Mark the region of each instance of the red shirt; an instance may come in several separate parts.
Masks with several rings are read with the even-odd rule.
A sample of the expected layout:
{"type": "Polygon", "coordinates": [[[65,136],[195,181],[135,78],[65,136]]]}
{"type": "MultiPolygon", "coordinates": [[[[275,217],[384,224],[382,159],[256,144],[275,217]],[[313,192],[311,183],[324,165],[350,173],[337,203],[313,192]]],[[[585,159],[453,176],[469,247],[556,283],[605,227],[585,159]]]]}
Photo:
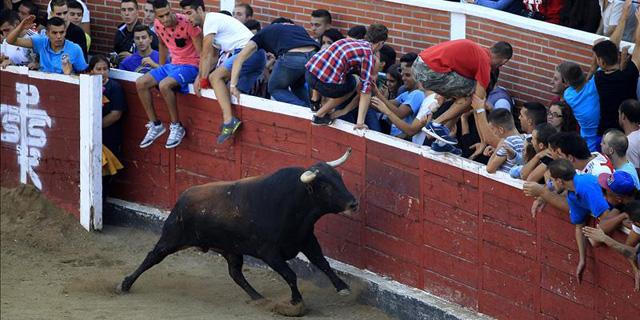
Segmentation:
{"type": "Polygon", "coordinates": [[[467,78],[475,79],[479,83],[485,88],[489,87],[491,68],[491,60],[489,51],[474,42],[470,40],[463,39],[444,42],[426,49],[418,55],[428,67],[432,70],[439,73],[447,73],[453,71],[467,78]]]}

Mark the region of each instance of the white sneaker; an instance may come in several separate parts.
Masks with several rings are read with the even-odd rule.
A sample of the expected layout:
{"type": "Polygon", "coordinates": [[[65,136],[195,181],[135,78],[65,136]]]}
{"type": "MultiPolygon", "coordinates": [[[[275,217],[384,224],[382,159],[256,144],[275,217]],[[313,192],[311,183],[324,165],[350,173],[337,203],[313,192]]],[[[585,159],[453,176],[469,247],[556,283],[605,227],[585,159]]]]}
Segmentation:
{"type": "Polygon", "coordinates": [[[185,129],[178,123],[174,124],[172,123],[170,126],[170,132],[165,147],[168,149],[177,147],[181,142],[186,133],[185,129]]]}
{"type": "Polygon", "coordinates": [[[156,125],[154,125],[151,121],[146,124],[146,128],[148,129],[146,134],[142,141],[140,143],[140,148],[145,148],[149,146],[159,137],[166,131],[163,125],[162,124],[156,125]]]}

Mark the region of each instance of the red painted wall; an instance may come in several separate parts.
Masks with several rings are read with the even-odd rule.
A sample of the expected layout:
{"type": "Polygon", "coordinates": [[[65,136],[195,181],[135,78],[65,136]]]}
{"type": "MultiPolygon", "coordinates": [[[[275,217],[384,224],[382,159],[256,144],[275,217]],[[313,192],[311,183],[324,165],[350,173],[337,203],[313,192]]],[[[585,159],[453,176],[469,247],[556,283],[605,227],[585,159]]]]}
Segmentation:
{"type": "MultiPolygon", "coordinates": [[[[42,184],[42,192],[50,199],[68,211],[79,217],[79,186],[80,176],[79,153],[80,149],[79,110],[79,86],[72,84],[56,81],[36,79],[23,75],[0,71],[0,100],[3,105],[18,106],[16,83],[26,84],[35,86],[39,93],[39,104],[34,106],[28,106],[28,109],[36,109],[45,110],[51,119],[51,127],[44,127],[39,126],[33,129],[42,129],[46,137],[46,145],[41,148],[35,148],[41,155],[38,166],[34,169],[42,184]],[[66,94],[60,96],[61,91],[66,94]]],[[[20,181],[20,169],[17,153],[18,144],[6,142],[2,138],[0,163],[1,183],[2,187],[15,187],[20,181]]],[[[9,134],[8,124],[15,124],[8,113],[2,112],[2,136],[9,134]]],[[[28,177],[27,181],[33,185],[33,180],[28,177]]]]}
{"type": "MultiPolygon", "coordinates": [[[[574,228],[568,221],[567,215],[548,208],[534,220],[529,213],[531,199],[524,197],[521,190],[461,169],[331,128],[311,126],[307,120],[241,107],[234,107],[244,124],[234,143],[217,146],[214,141],[221,121],[220,109],[216,101],[181,95],[178,102],[180,117],[187,130],[187,137],[177,149],[166,150],[161,139],[149,149],[141,150],[137,146],[144,133],[146,118],[138,101],[134,84],[123,82],[131,112],[126,117],[124,157],[125,169],[118,182],[115,197],[169,209],[179,193],[193,184],[232,179],[272,172],[284,166],[309,165],[317,161],[336,159],[351,145],[354,151],[350,159],[340,170],[347,185],[362,203],[361,211],[353,217],[331,215],[324,218],[315,226],[326,255],[361,268],[365,268],[457,303],[501,319],[594,319],[609,318],[630,319],[640,313],[640,294],[633,292],[633,280],[628,262],[606,248],[590,249],[584,283],[578,285],[573,275],[577,262],[574,228]]],[[[163,122],[169,119],[163,103],[156,92],[156,105],[163,122]]]]}

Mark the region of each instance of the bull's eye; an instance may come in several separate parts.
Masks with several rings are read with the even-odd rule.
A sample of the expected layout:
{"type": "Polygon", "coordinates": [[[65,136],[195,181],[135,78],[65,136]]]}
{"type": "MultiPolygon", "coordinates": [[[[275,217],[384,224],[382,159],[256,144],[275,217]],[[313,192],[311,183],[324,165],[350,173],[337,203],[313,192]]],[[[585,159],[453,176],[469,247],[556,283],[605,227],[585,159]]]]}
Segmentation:
{"type": "Polygon", "coordinates": [[[326,193],[330,193],[332,188],[331,187],[330,185],[326,184],[325,183],[322,187],[324,192],[326,193]]]}

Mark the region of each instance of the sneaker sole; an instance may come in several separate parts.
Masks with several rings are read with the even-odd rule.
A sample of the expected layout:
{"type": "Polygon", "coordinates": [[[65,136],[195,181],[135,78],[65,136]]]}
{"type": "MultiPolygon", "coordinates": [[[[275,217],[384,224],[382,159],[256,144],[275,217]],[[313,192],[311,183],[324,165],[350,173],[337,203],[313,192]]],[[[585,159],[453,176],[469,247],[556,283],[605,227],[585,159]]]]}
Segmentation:
{"type": "Polygon", "coordinates": [[[431,130],[430,130],[426,128],[422,128],[422,131],[433,138],[441,142],[452,145],[456,145],[458,141],[454,142],[450,141],[445,139],[441,137],[431,130]]]}
{"type": "Polygon", "coordinates": [[[166,130],[164,127],[163,130],[152,140],[145,144],[140,143],[139,147],[144,149],[145,148],[146,148],[153,144],[153,143],[156,140],[166,132],[166,130]]]}

